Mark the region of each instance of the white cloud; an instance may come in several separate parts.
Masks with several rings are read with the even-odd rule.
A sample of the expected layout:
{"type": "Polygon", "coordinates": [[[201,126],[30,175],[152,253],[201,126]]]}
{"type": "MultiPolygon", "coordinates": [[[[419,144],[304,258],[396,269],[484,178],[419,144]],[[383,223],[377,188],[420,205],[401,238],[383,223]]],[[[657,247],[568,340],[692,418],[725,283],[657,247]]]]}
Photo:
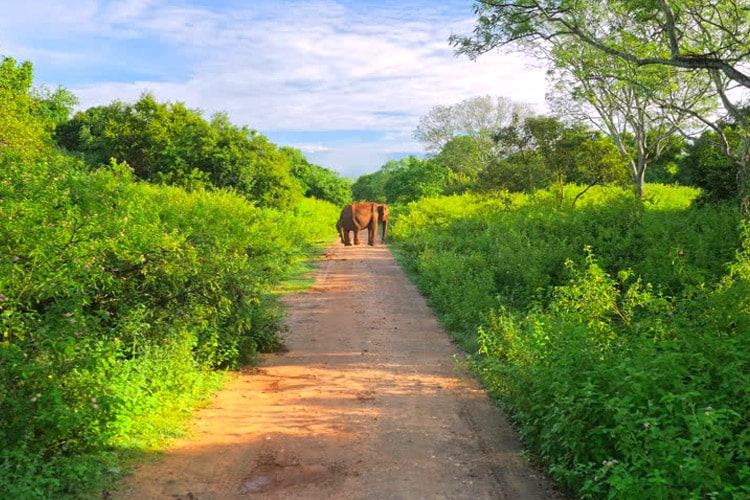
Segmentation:
{"type": "MultiPolygon", "coordinates": [[[[38,8],[30,9],[28,3],[10,13],[11,21],[43,26],[50,44],[41,43],[28,33],[16,33],[36,55],[47,50],[43,60],[70,65],[72,86],[63,80],[42,83],[66,86],[80,97],[82,107],[105,104],[115,99],[133,101],[145,90],[152,91],[159,100],[180,101],[206,112],[226,111],[233,122],[261,131],[300,130],[378,130],[385,139],[378,143],[321,144],[315,155],[331,163],[322,165],[344,172],[354,168],[376,170],[381,159],[397,152],[421,152],[410,136],[419,121],[433,106],[452,104],[477,95],[499,95],[532,105],[543,112],[544,71],[527,69],[521,56],[492,53],[480,57],[477,62],[455,57],[446,39],[452,33],[470,33],[472,25],[470,7],[462,2],[418,2],[408,8],[397,2],[386,4],[326,1],[254,2],[229,10],[206,0],[204,7],[140,0],[121,2],[80,2],[81,9],[62,8],[58,1],[28,0],[38,8]],[[87,65],[104,64],[119,78],[80,82],[87,65]],[[98,54],[99,46],[90,46],[91,54],[86,53],[85,38],[93,36],[92,45],[112,38],[121,45],[98,54]],[[119,61],[116,51],[138,46],[144,57],[124,57],[119,61]],[[142,49],[144,44],[153,44],[153,50],[142,49]],[[127,79],[128,70],[139,76],[127,79]]],[[[0,51],[3,45],[5,21],[0,21],[0,51]]],[[[11,35],[14,47],[20,45],[11,35]]]]}
{"type": "Polygon", "coordinates": [[[297,144],[295,147],[304,153],[321,153],[326,152],[331,150],[331,148],[327,146],[320,144],[297,144]]]}
{"type": "Polygon", "coordinates": [[[127,22],[136,21],[148,13],[155,4],[154,0],[122,0],[117,2],[104,5],[105,17],[111,22],[127,22]]]}

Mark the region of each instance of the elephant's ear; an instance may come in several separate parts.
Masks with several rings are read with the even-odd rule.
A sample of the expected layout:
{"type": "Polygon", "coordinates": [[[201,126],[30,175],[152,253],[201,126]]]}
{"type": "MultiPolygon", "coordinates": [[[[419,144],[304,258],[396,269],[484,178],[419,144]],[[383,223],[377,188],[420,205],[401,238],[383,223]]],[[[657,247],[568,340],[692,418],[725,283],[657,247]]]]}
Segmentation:
{"type": "Polygon", "coordinates": [[[381,220],[387,220],[389,212],[388,206],[385,204],[380,204],[378,205],[378,209],[379,215],[381,220]]]}

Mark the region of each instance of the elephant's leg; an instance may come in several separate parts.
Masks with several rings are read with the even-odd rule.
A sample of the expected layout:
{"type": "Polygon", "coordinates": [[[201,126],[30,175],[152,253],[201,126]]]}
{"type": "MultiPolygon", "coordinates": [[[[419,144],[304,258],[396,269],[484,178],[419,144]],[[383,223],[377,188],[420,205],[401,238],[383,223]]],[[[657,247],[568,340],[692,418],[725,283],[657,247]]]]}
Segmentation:
{"type": "Polygon", "coordinates": [[[354,232],[354,245],[358,245],[360,244],[359,235],[359,229],[355,227],[354,232]]]}

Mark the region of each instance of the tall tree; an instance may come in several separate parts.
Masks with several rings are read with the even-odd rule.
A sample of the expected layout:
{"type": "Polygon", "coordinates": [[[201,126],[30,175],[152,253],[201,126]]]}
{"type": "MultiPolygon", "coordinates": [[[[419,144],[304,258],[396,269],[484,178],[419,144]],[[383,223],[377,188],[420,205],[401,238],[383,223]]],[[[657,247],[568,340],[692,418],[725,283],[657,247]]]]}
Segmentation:
{"type": "MultiPolygon", "coordinates": [[[[711,79],[714,91],[742,133],[734,148],[725,137],[722,141],[725,151],[735,159],[738,166],[738,182],[745,214],[750,213],[750,116],[742,110],[742,95],[729,92],[734,86],[750,90],[750,73],[746,72],[750,51],[750,13],[745,0],[725,0],[721,2],[697,2],[690,0],[605,0],[601,2],[589,2],[546,0],[479,0],[473,5],[477,20],[472,36],[453,35],[450,40],[457,52],[473,58],[498,47],[512,47],[535,53],[541,47],[546,48],[557,39],[574,39],[608,57],[621,59],[636,68],[663,67],[703,72],[711,79]]],[[[699,113],[695,114],[722,136],[722,130],[714,116],[699,113]]]]}
{"type": "Polygon", "coordinates": [[[494,145],[493,135],[501,128],[509,125],[515,120],[522,119],[531,114],[527,106],[502,97],[493,98],[488,95],[467,99],[457,104],[448,106],[443,105],[435,106],[428,114],[421,118],[418,126],[414,133],[414,137],[421,142],[428,153],[439,153],[452,138],[461,135],[468,136],[475,140],[479,151],[484,159],[492,157],[494,145]]]}
{"type": "Polygon", "coordinates": [[[424,197],[437,196],[443,193],[445,183],[446,171],[431,159],[423,160],[413,156],[398,160],[396,168],[391,171],[384,187],[387,203],[407,203],[424,197]]]}
{"type": "MultiPolygon", "coordinates": [[[[576,195],[572,203],[574,205],[588,190],[597,185],[614,184],[625,185],[628,181],[626,163],[612,139],[607,135],[589,129],[580,125],[565,128],[555,146],[550,163],[557,178],[562,182],[581,184],[584,188],[576,195]]],[[[560,190],[560,204],[562,204],[562,190],[560,190]]]]}
{"type": "Polygon", "coordinates": [[[50,149],[52,143],[50,139],[49,128],[43,118],[33,112],[39,102],[32,95],[33,65],[29,62],[18,64],[14,58],[4,57],[0,62],[0,155],[12,155],[25,160],[37,159],[50,149]]]}
{"type": "Polygon", "coordinates": [[[215,142],[215,135],[198,110],[188,109],[183,103],[158,103],[152,94],[145,93],[133,104],[115,101],[109,105],[93,107],[78,113],[69,121],[57,127],[56,137],[59,144],[71,151],[81,153],[90,165],[97,166],[108,163],[111,158],[126,161],[138,177],[149,181],[183,184],[193,171],[210,171],[208,156],[215,142]]]}
{"type": "Polygon", "coordinates": [[[288,156],[282,152],[264,136],[245,126],[237,126],[230,123],[226,115],[218,114],[211,120],[211,127],[217,135],[216,146],[212,153],[214,172],[211,178],[216,185],[223,187],[233,187],[239,192],[263,206],[279,208],[288,208],[296,198],[302,196],[302,185],[291,173],[291,162],[288,156]]]}
{"type": "MultiPolygon", "coordinates": [[[[493,138],[496,144],[495,149],[496,155],[484,167],[479,173],[477,180],[477,189],[481,191],[506,190],[514,192],[523,192],[530,193],[538,189],[548,186],[552,180],[551,175],[541,149],[527,118],[522,122],[515,120],[510,124],[497,130],[493,138]]],[[[543,131],[545,120],[538,121],[540,140],[546,135],[543,131]]]]}
{"type": "Polygon", "coordinates": [[[327,201],[340,206],[345,205],[352,202],[352,192],[351,183],[333,171],[318,165],[312,164],[308,161],[300,150],[288,146],[280,147],[280,151],[288,157],[292,174],[301,184],[305,196],[327,201]]]}
{"type": "Polygon", "coordinates": [[[476,140],[468,135],[458,135],[451,138],[434,158],[435,163],[446,170],[446,194],[461,193],[473,187],[479,174],[483,167],[482,155],[476,140]]]}
{"type": "Polygon", "coordinates": [[[574,39],[555,39],[551,56],[556,67],[549,74],[557,77],[556,93],[549,99],[553,109],[561,116],[566,116],[580,122],[587,121],[611,137],[626,162],[636,192],[641,199],[645,194],[646,169],[672,145],[671,137],[682,130],[701,127],[694,117],[696,113],[707,113],[719,104],[715,99],[711,99],[710,82],[699,74],[680,71],[666,67],[637,68],[629,62],[609,57],[574,39]]]}
{"type": "Polygon", "coordinates": [[[495,190],[500,189],[530,193],[538,189],[552,186],[560,196],[559,203],[563,203],[561,186],[575,182],[584,186],[576,200],[594,185],[627,182],[625,163],[610,138],[581,124],[567,126],[556,117],[537,117],[528,117],[522,124],[506,127],[497,134],[499,157],[479,174],[477,185],[480,190],[495,190]]]}
{"type": "Polygon", "coordinates": [[[45,86],[42,86],[31,90],[31,95],[35,102],[32,112],[46,124],[51,134],[57,126],[68,121],[75,106],[79,104],[79,100],[73,93],[59,85],[54,91],[45,86]]]}
{"type": "Polygon", "coordinates": [[[750,76],[746,66],[750,43],[746,35],[750,30],[750,17],[746,0],[723,0],[719,2],[698,2],[690,0],[606,0],[599,2],[544,0],[477,0],[474,6],[477,22],[472,36],[454,35],[449,39],[459,52],[473,57],[496,48],[511,45],[526,45],[549,41],[559,37],[573,37],[608,55],[622,59],[638,66],[651,66],[655,65],[716,72],[744,87],[750,88],[750,76]]]}
{"type": "MultiPolygon", "coordinates": [[[[390,175],[390,171],[387,171],[382,168],[370,174],[365,174],[357,178],[352,185],[352,197],[354,201],[361,201],[386,202],[385,185],[390,175]]],[[[398,163],[394,160],[390,160],[395,164],[398,163]]]]}
{"type": "MultiPolygon", "coordinates": [[[[699,139],[690,143],[687,147],[687,154],[681,159],[678,174],[681,181],[702,188],[699,202],[719,202],[736,199],[738,195],[738,187],[736,179],[738,169],[735,161],[724,153],[718,144],[722,141],[714,130],[706,130],[699,139]]],[[[723,127],[723,135],[730,144],[739,140],[736,129],[730,124],[726,123],[723,127]]]]}

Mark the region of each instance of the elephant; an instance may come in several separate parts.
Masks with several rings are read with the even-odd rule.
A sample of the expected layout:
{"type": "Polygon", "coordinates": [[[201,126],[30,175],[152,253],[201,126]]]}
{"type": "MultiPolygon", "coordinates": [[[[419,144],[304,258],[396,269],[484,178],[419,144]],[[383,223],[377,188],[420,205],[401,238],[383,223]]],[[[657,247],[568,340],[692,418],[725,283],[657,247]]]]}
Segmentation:
{"type": "Polygon", "coordinates": [[[343,208],[336,226],[339,235],[343,244],[349,246],[352,244],[349,233],[354,230],[354,244],[359,246],[359,239],[358,234],[360,230],[368,228],[368,245],[374,245],[378,230],[378,224],[382,217],[384,224],[382,240],[384,243],[386,234],[388,219],[388,209],[387,205],[369,202],[362,202],[348,205],[343,208]]]}
{"type": "Polygon", "coordinates": [[[337,232],[339,235],[342,243],[345,243],[345,233],[343,229],[343,223],[341,217],[337,220],[336,227],[337,232]]]}
{"type": "Polygon", "coordinates": [[[379,219],[382,222],[383,226],[381,242],[385,244],[388,224],[389,218],[389,210],[388,205],[384,204],[378,204],[377,207],[379,219]]]}

